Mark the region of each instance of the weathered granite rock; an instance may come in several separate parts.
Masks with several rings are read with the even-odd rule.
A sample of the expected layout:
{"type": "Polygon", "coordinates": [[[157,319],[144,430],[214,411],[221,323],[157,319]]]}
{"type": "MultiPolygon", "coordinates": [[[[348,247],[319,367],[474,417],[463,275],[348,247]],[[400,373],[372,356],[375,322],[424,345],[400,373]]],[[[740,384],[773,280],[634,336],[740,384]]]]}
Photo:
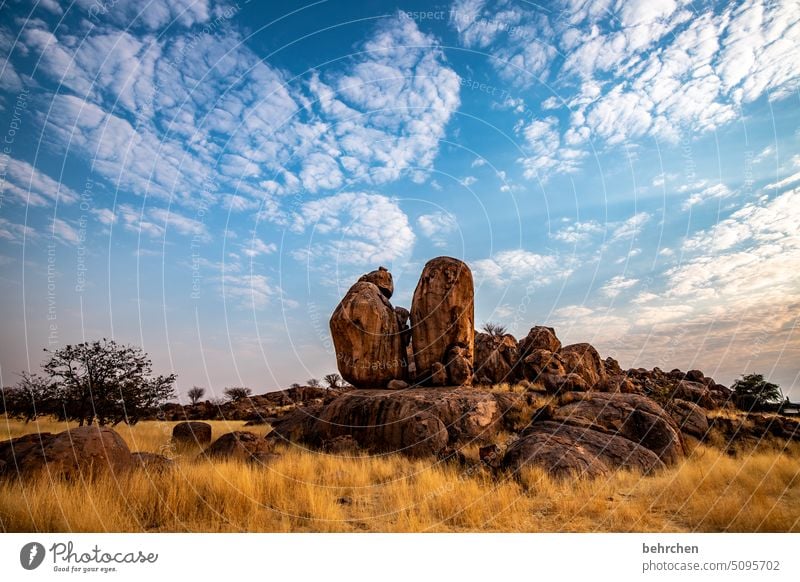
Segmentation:
{"type": "Polygon", "coordinates": [[[274,425],[270,438],[301,442],[317,447],[340,436],[349,435],[364,449],[374,452],[400,452],[413,456],[438,455],[450,445],[488,442],[502,427],[502,414],[495,395],[487,391],[471,388],[448,387],[440,390],[425,388],[411,388],[400,392],[384,390],[359,390],[344,394],[312,415],[299,409],[274,425]]]}
{"type": "Polygon", "coordinates": [[[518,349],[517,342],[513,336],[509,334],[499,336],[491,335],[486,333],[476,332],[474,342],[474,373],[481,383],[494,384],[505,382],[513,382],[523,376],[518,366],[518,349]]]}
{"type": "Polygon", "coordinates": [[[212,427],[208,423],[196,421],[189,421],[176,424],[173,428],[172,435],[172,439],[175,444],[184,445],[205,445],[211,442],[212,434],[212,427]]]}
{"type": "Polygon", "coordinates": [[[472,273],[464,262],[450,257],[438,257],[428,262],[424,268],[414,293],[411,310],[412,340],[416,366],[417,382],[424,384],[434,384],[433,373],[434,364],[441,363],[448,367],[448,356],[455,346],[463,349],[458,358],[451,361],[455,371],[448,370],[448,377],[453,374],[461,380],[463,366],[467,365],[471,371],[461,382],[466,385],[471,382],[474,359],[474,291],[472,273]]]}
{"type": "Polygon", "coordinates": [[[35,433],[0,443],[0,460],[5,462],[4,475],[25,477],[45,472],[51,477],[72,480],[92,477],[102,472],[109,471],[115,474],[120,474],[133,468],[134,462],[128,446],[118,433],[108,427],[86,426],[55,434],[49,433],[35,433]]]}
{"type": "Polygon", "coordinates": [[[361,281],[353,285],[332,314],[330,327],[337,358],[337,366],[342,377],[356,388],[380,388],[393,379],[405,379],[407,370],[406,353],[396,312],[383,292],[374,283],[361,281]]]}
{"type": "Polygon", "coordinates": [[[606,378],[606,374],[603,362],[595,348],[587,343],[580,343],[562,347],[559,353],[564,364],[564,367],[567,373],[575,373],[581,376],[585,380],[589,390],[606,378]]]}

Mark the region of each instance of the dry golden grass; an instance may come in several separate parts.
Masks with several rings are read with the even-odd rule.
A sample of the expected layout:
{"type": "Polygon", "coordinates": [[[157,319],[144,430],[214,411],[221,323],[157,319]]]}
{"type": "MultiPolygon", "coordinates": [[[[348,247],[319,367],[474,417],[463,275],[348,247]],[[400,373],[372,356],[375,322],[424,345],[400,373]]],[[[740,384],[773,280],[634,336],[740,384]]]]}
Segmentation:
{"type": "MultiPolygon", "coordinates": [[[[763,448],[736,458],[699,444],[681,464],[650,478],[621,471],[606,480],[556,481],[540,470],[530,469],[519,475],[495,476],[478,467],[467,468],[426,460],[411,460],[398,455],[370,456],[335,456],[288,446],[279,447],[282,457],[265,468],[236,462],[196,461],[190,451],[177,456],[174,471],[155,475],[140,470],[119,481],[108,475],[90,482],[6,481],[0,484],[0,530],[57,532],[72,531],[112,532],[133,531],[274,531],[339,532],[362,531],[401,532],[442,531],[566,532],[683,531],[800,531],[800,451],[763,448]]],[[[173,423],[144,422],[132,427],[116,427],[133,450],[166,451],[173,423]]],[[[44,422],[26,425],[0,418],[0,440],[38,430],[54,432],[66,428],[62,423],[44,422]]],[[[212,422],[214,436],[243,427],[241,422],[212,422]]],[[[253,432],[263,434],[267,427],[252,427],[253,432]]]]}

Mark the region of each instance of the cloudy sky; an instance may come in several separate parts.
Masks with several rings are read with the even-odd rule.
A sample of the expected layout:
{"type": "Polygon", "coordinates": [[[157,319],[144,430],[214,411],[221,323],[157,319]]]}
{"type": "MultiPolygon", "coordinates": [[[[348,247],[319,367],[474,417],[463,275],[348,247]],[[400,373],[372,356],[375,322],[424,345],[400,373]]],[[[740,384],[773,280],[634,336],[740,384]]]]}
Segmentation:
{"type": "Polygon", "coordinates": [[[800,92],[800,5],[795,1],[576,0],[538,4],[524,1],[386,2],[218,2],[214,0],[30,0],[5,2],[0,9],[0,322],[0,382],[11,385],[20,371],[38,367],[45,349],[106,336],[145,347],[160,372],[176,371],[181,393],[196,383],[219,394],[225,386],[245,384],[260,393],[335,370],[327,319],[341,296],[360,274],[384,264],[395,276],[394,304],[408,307],[420,270],[435,255],[463,258],[475,270],[477,323],[498,321],[520,336],[533,324],[552,325],[565,343],[588,341],[626,367],[699,368],[727,385],[741,373],[760,372],[800,398],[800,92]]]}

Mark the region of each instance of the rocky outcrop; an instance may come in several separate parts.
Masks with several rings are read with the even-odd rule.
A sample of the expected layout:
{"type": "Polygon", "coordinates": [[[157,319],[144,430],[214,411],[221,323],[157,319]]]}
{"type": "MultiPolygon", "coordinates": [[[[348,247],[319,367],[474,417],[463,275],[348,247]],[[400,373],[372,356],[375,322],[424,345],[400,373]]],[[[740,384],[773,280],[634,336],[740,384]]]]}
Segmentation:
{"type": "Polygon", "coordinates": [[[202,453],[206,457],[212,459],[237,460],[251,462],[266,463],[277,455],[273,454],[274,447],[273,442],[246,431],[236,431],[222,435],[202,453]]]}
{"type": "Polygon", "coordinates": [[[522,359],[535,350],[545,350],[552,353],[556,353],[560,350],[562,345],[560,340],[556,336],[554,328],[542,326],[534,326],[529,331],[526,337],[520,340],[519,345],[519,355],[522,359]]]}
{"type": "Polygon", "coordinates": [[[515,382],[521,375],[518,366],[519,355],[517,341],[512,335],[508,334],[498,336],[476,331],[474,341],[474,374],[480,384],[497,384],[503,382],[515,382]]]}
{"type": "Polygon", "coordinates": [[[634,469],[645,473],[675,463],[684,456],[684,446],[679,429],[669,415],[657,403],[643,396],[628,394],[577,393],[568,395],[570,402],[534,419],[507,451],[502,465],[518,471],[525,466],[540,466],[555,476],[601,476],[616,468],[634,469]]]}
{"type": "Polygon", "coordinates": [[[497,398],[490,392],[473,388],[452,387],[439,390],[413,388],[398,392],[383,390],[358,390],[344,395],[312,414],[299,410],[275,424],[268,438],[300,442],[321,448],[324,442],[349,434],[360,447],[372,452],[400,452],[413,456],[438,455],[447,447],[476,442],[488,442],[501,428],[502,414],[497,398]]]}
{"type": "Polygon", "coordinates": [[[509,446],[503,459],[503,467],[518,472],[527,466],[542,468],[555,477],[568,478],[601,477],[618,468],[635,470],[646,474],[665,466],[654,452],[623,437],[553,421],[542,421],[534,424],[509,446]]]}
{"type": "Polygon", "coordinates": [[[574,373],[580,376],[585,381],[588,388],[590,389],[607,378],[603,362],[595,348],[587,343],[580,343],[562,347],[559,353],[564,364],[564,367],[567,373],[574,373]]]}
{"type": "Polygon", "coordinates": [[[395,310],[386,296],[387,291],[368,281],[360,281],[353,285],[336,308],[330,320],[330,328],[336,353],[338,370],[344,379],[357,388],[381,388],[394,379],[405,379],[407,371],[406,350],[395,310]]]}
{"type": "Polygon", "coordinates": [[[173,427],[172,436],[173,443],[183,446],[192,445],[202,446],[211,442],[212,434],[212,427],[208,423],[196,421],[188,421],[178,423],[173,427]]]}
{"type": "Polygon", "coordinates": [[[675,399],[668,403],[666,409],[680,430],[684,434],[700,440],[704,439],[707,435],[709,430],[709,425],[705,410],[698,405],[681,399],[675,399]]]}
{"type": "Polygon", "coordinates": [[[0,460],[5,463],[3,475],[24,477],[45,472],[51,478],[60,478],[71,480],[90,478],[102,472],[110,471],[115,474],[120,474],[134,467],[134,461],[128,446],[118,433],[107,427],[88,426],[73,429],[56,434],[48,433],[35,433],[0,443],[0,460]]]}
{"type": "Polygon", "coordinates": [[[428,262],[424,268],[414,293],[411,310],[412,340],[417,378],[418,383],[432,385],[440,379],[434,377],[434,364],[444,365],[449,385],[463,385],[471,383],[474,360],[474,293],[472,273],[464,262],[450,257],[438,257],[428,262]]]}
{"type": "Polygon", "coordinates": [[[640,395],[627,394],[586,393],[572,395],[576,400],[557,409],[552,419],[574,426],[623,437],[652,451],[667,465],[673,464],[685,455],[680,430],[666,411],[653,401],[640,395]]]}

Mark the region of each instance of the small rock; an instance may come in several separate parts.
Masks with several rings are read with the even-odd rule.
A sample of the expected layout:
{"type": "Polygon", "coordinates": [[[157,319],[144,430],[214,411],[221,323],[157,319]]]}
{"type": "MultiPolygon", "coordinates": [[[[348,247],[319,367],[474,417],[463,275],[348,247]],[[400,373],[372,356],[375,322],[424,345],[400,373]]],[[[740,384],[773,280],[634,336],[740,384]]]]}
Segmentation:
{"type": "Polygon", "coordinates": [[[431,368],[431,378],[430,383],[434,386],[445,386],[447,383],[447,371],[444,365],[440,362],[434,362],[431,368]]]}
{"type": "Polygon", "coordinates": [[[180,422],[173,427],[172,436],[173,443],[187,445],[205,445],[211,442],[212,434],[212,427],[208,423],[196,421],[189,421],[187,422],[180,422]]]}
{"type": "Polygon", "coordinates": [[[409,388],[409,384],[402,380],[397,379],[393,379],[387,384],[386,388],[389,390],[401,390],[409,388]]]}

